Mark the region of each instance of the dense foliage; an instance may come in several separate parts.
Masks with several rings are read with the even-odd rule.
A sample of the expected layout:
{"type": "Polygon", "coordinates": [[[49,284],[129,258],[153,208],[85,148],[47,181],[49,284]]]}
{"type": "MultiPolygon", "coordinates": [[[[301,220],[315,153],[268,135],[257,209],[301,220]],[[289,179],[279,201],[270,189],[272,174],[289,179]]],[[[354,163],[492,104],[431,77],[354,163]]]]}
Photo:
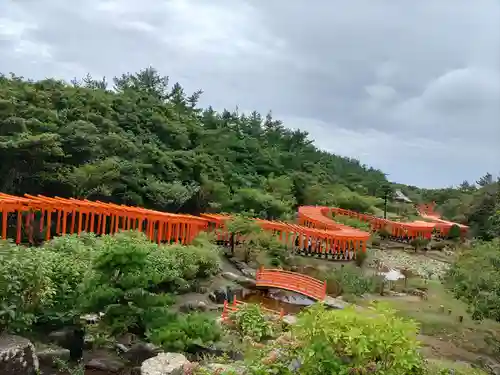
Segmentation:
{"type": "Polygon", "coordinates": [[[467,302],[472,310],[472,317],[476,319],[490,318],[500,322],[500,238],[490,242],[480,242],[475,244],[472,249],[462,253],[459,259],[449,271],[448,280],[450,283],[450,287],[457,297],[467,302]]]}
{"type": "Polygon", "coordinates": [[[262,351],[260,358],[249,365],[249,373],[253,375],[268,374],[289,374],[296,373],[305,375],[328,374],[378,374],[382,375],[425,374],[425,364],[418,352],[419,345],[416,338],[417,324],[397,317],[393,311],[378,307],[361,314],[353,308],[341,310],[327,310],[321,303],[309,308],[298,316],[298,323],[291,326],[291,334],[262,351]]]}
{"type": "Polygon", "coordinates": [[[273,325],[271,321],[265,317],[264,313],[259,304],[247,304],[238,308],[238,310],[231,314],[230,317],[231,321],[240,335],[244,337],[248,337],[254,341],[259,342],[265,339],[273,336],[273,325]]]}
{"type": "Polygon", "coordinates": [[[114,79],[113,89],[108,89],[105,83],[87,77],[81,82],[66,83],[54,80],[30,81],[14,76],[0,76],[0,172],[3,178],[0,184],[0,191],[13,194],[31,193],[104,200],[156,208],[162,210],[194,213],[210,209],[236,212],[247,211],[266,217],[291,216],[297,204],[333,204],[365,211],[375,204],[382,205],[381,199],[362,197],[367,194],[376,195],[387,180],[382,172],[362,165],[356,160],[340,157],[318,150],[303,131],[286,129],[281,122],[255,112],[250,114],[226,111],[219,113],[210,108],[202,109],[195,107],[201,91],[188,96],[178,83],[168,87],[168,80],[150,68],[135,74],[126,74],[114,79]]]}
{"type": "Polygon", "coordinates": [[[209,342],[217,340],[220,334],[213,319],[197,314],[180,317],[169,309],[175,298],[175,294],[189,291],[188,287],[198,280],[212,276],[220,270],[218,251],[214,245],[202,240],[192,246],[165,245],[159,246],[153,243],[142,233],[132,231],[98,237],[92,234],[74,235],[55,238],[40,248],[28,248],[5,242],[0,243],[0,331],[22,332],[35,329],[41,324],[57,327],[79,323],[79,318],[83,313],[103,314],[100,324],[103,330],[113,335],[128,333],[149,337],[154,342],[167,348],[187,349],[194,341],[209,342]]]}
{"type": "Polygon", "coordinates": [[[472,235],[487,240],[500,236],[500,177],[495,181],[492,175],[489,173],[482,177],[474,184],[465,181],[459,186],[455,188],[437,189],[420,189],[412,187],[396,185],[406,194],[416,202],[430,202],[435,201],[437,205],[437,210],[446,218],[453,221],[466,224],[471,226],[472,235]]]}

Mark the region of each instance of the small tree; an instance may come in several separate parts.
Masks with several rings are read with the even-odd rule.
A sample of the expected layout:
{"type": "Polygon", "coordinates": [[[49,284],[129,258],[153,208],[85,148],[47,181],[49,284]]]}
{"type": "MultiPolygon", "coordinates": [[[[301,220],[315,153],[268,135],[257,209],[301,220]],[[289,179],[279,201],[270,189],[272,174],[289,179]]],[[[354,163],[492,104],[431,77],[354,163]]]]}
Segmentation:
{"type": "Polygon", "coordinates": [[[410,245],[414,248],[415,252],[419,251],[419,250],[423,249],[429,244],[430,240],[425,238],[420,237],[414,238],[416,239],[411,240],[410,245]]]}
{"type": "Polygon", "coordinates": [[[477,242],[470,251],[463,252],[458,259],[452,266],[448,272],[447,279],[449,286],[456,298],[463,300],[468,303],[472,312],[472,318],[478,320],[487,318],[500,321],[500,239],[489,242],[477,242]]]}
{"type": "Polygon", "coordinates": [[[242,337],[249,337],[253,340],[259,342],[266,338],[272,337],[273,333],[273,328],[271,322],[265,317],[260,305],[254,304],[247,304],[237,308],[239,309],[230,316],[231,320],[235,323],[236,328],[242,337]]]}
{"type": "Polygon", "coordinates": [[[447,238],[453,241],[459,241],[461,237],[461,231],[459,226],[455,224],[453,225],[452,225],[450,229],[447,238]]]}
{"type": "Polygon", "coordinates": [[[111,236],[104,236],[100,253],[95,258],[92,266],[93,274],[85,283],[81,297],[81,304],[89,312],[103,312],[104,316],[102,321],[110,328],[111,332],[116,334],[130,332],[143,334],[146,328],[147,322],[146,316],[150,316],[155,314],[162,315],[166,313],[166,308],[172,303],[172,299],[169,295],[151,292],[147,289],[158,280],[151,280],[156,277],[150,268],[149,255],[156,245],[148,240],[144,234],[137,232],[126,232],[111,236]]]}
{"type": "MultiPolygon", "coordinates": [[[[230,233],[233,239],[233,245],[236,238],[240,238],[244,244],[241,247],[243,251],[243,260],[248,263],[256,258],[259,248],[259,237],[262,233],[261,227],[253,220],[240,215],[236,215],[226,223],[225,229],[230,233]]],[[[234,254],[234,247],[231,252],[234,254]]]]}
{"type": "Polygon", "coordinates": [[[375,310],[368,313],[361,313],[352,307],[341,310],[328,310],[321,304],[316,304],[299,315],[297,324],[292,326],[290,336],[278,339],[275,345],[264,348],[257,359],[251,359],[248,367],[251,374],[285,374],[298,373],[306,375],[329,374],[377,374],[392,375],[413,374],[420,375],[425,373],[425,363],[418,351],[417,326],[414,322],[396,316],[394,311],[375,305],[375,310]],[[290,370],[291,365],[295,371],[290,370]]]}

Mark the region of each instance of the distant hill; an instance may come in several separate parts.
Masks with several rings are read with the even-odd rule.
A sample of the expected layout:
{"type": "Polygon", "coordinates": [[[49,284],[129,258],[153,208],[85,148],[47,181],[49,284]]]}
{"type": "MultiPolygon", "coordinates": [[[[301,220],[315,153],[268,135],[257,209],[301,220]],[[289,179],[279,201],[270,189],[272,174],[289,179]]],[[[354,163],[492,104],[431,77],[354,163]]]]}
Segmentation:
{"type": "Polygon", "coordinates": [[[167,211],[195,213],[203,211],[245,211],[267,218],[290,218],[298,205],[311,204],[335,205],[368,212],[382,205],[383,188],[389,184],[383,172],[363,165],[357,160],[338,156],[316,149],[306,132],[288,129],[270,114],[264,115],[255,112],[249,115],[229,111],[217,112],[210,108],[203,109],[196,106],[201,91],[188,95],[179,84],[168,85],[168,80],[150,68],[135,74],[126,74],[114,79],[112,87],[89,77],[80,82],[67,83],[50,79],[36,82],[13,76],[1,76],[0,81],[0,170],[3,177],[0,183],[0,191],[17,195],[25,193],[80,197],[149,207],[167,211]]]}

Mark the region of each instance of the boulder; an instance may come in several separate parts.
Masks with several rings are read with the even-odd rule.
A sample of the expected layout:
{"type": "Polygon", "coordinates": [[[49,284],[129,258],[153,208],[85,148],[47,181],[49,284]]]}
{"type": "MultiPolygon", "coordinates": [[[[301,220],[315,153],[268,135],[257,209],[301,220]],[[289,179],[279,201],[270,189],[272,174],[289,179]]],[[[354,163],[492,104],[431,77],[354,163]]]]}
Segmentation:
{"type": "Polygon", "coordinates": [[[131,346],[123,355],[124,359],[125,357],[130,363],[140,365],[145,361],[159,354],[162,351],[157,347],[150,343],[144,343],[140,342],[131,346]]]}
{"type": "Polygon", "coordinates": [[[255,280],[248,277],[243,276],[239,276],[236,280],[233,280],[238,284],[244,287],[249,289],[253,289],[256,288],[256,282],[255,280]]]}
{"type": "Polygon", "coordinates": [[[231,263],[240,271],[246,268],[248,268],[248,266],[246,263],[239,260],[233,257],[232,257],[228,259],[230,262],[231,263]]]}
{"type": "Polygon", "coordinates": [[[251,278],[255,279],[256,275],[256,271],[254,269],[250,268],[243,268],[242,270],[241,268],[241,273],[245,276],[249,278],[251,278]]]}
{"type": "Polygon", "coordinates": [[[223,304],[225,300],[227,300],[228,299],[227,292],[225,288],[218,288],[210,293],[209,296],[209,297],[214,303],[219,304],[223,304]]]}
{"type": "Polygon", "coordinates": [[[221,276],[230,281],[236,281],[239,277],[240,276],[236,274],[231,272],[223,272],[221,276]]]}
{"type": "Polygon", "coordinates": [[[142,363],[141,368],[141,375],[181,375],[184,373],[184,369],[190,365],[190,363],[184,355],[179,353],[161,353],[156,356],[146,360],[142,363]]]}
{"type": "Polygon", "coordinates": [[[65,362],[70,360],[70,353],[69,349],[61,348],[47,348],[36,351],[36,355],[40,363],[47,366],[54,366],[58,360],[65,361],[65,362]]]}
{"type": "Polygon", "coordinates": [[[101,356],[93,358],[88,361],[85,366],[88,369],[97,370],[109,373],[117,373],[125,368],[125,363],[121,360],[113,356],[107,355],[101,355],[101,356]]]}
{"type": "Polygon", "coordinates": [[[350,305],[341,299],[335,298],[328,296],[327,296],[324,301],[324,303],[327,308],[334,309],[343,309],[350,305]]]}
{"type": "Polygon", "coordinates": [[[23,337],[11,335],[0,335],[0,374],[17,375],[34,375],[38,373],[39,369],[39,364],[37,356],[35,354],[35,349],[32,343],[23,337]]]}
{"type": "Polygon", "coordinates": [[[293,315],[285,315],[282,319],[285,324],[289,325],[293,325],[297,323],[297,317],[293,315]]]}
{"type": "Polygon", "coordinates": [[[82,358],[83,353],[83,349],[85,345],[85,332],[82,328],[78,327],[68,327],[61,330],[51,332],[48,336],[50,340],[63,348],[70,350],[70,360],[78,360],[82,358]]]}
{"type": "Polygon", "coordinates": [[[205,312],[209,310],[209,307],[206,302],[202,301],[192,301],[182,304],[179,308],[180,312],[188,313],[194,311],[198,311],[205,312]]]}

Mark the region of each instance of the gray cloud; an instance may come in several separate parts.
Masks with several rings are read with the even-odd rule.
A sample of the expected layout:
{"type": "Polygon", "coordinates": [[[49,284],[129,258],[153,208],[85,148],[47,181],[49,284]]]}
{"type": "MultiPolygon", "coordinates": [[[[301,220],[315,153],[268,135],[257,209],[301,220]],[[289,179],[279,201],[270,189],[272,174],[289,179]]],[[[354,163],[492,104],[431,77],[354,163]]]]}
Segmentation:
{"type": "Polygon", "coordinates": [[[202,102],[218,108],[270,110],[288,126],[308,130],[319,147],[344,155],[360,158],[362,162],[383,169],[393,180],[427,186],[440,186],[460,183],[465,178],[474,179],[487,171],[500,172],[500,4],[494,0],[483,0],[480,5],[470,0],[424,0],[416,2],[317,0],[314,6],[304,0],[262,2],[238,0],[151,0],[140,2],[129,0],[91,0],[71,2],[61,0],[0,2],[0,72],[12,71],[33,78],[52,76],[69,79],[89,72],[96,76],[111,76],[152,65],[181,83],[189,90],[201,88],[205,91],[202,102]]]}

